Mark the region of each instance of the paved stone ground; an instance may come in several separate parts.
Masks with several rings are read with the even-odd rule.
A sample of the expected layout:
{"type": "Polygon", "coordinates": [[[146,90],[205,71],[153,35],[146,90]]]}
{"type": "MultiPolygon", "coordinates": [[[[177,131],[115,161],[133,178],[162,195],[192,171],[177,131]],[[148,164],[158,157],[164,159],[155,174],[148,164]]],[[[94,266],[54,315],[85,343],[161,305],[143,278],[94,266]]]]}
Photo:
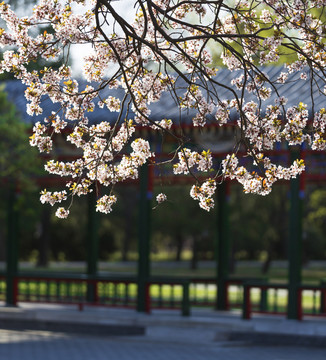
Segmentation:
{"type": "Polygon", "coordinates": [[[59,333],[28,331],[16,331],[0,330],[0,360],[7,360],[263,360],[326,360],[326,349],[321,348],[281,347],[271,347],[253,346],[243,343],[223,342],[213,341],[199,336],[199,342],[196,341],[195,336],[201,333],[201,329],[194,329],[186,336],[176,337],[174,341],[166,334],[167,329],[152,328],[147,336],[123,337],[100,337],[68,335],[59,333]]]}
{"type": "Polygon", "coordinates": [[[83,312],[79,312],[76,307],[22,304],[19,308],[0,308],[0,316],[12,319],[29,319],[39,320],[75,321],[78,326],[88,326],[88,324],[117,324],[142,325],[146,327],[146,335],[140,336],[106,336],[75,335],[64,333],[29,330],[21,331],[0,329],[0,360],[326,360],[326,346],[322,348],[314,347],[311,339],[320,336],[326,341],[326,323],[324,319],[307,319],[301,322],[275,317],[256,317],[250,321],[242,321],[239,314],[222,313],[194,310],[192,316],[187,318],[180,316],[180,312],[155,311],[150,315],[138,313],[133,310],[97,308],[85,308],[83,312]],[[228,341],[229,334],[234,331],[242,331],[247,334],[255,331],[259,334],[271,338],[271,334],[278,334],[286,339],[286,346],[262,346],[261,340],[254,339],[243,341],[228,341]],[[299,340],[291,347],[287,333],[299,340]],[[302,336],[309,341],[309,347],[305,348],[302,342],[302,336]],[[251,341],[256,341],[254,346],[251,341]]]}

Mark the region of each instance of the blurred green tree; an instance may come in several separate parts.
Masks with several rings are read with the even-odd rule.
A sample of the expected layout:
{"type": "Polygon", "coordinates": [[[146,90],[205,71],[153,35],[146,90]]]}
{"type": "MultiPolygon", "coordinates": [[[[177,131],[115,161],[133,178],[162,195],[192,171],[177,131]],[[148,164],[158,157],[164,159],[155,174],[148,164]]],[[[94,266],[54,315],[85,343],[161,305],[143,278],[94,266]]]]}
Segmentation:
{"type": "Polygon", "coordinates": [[[325,260],[326,256],[326,210],[326,189],[314,186],[316,187],[312,188],[307,198],[307,213],[305,217],[304,224],[304,234],[303,238],[305,251],[305,261],[312,259],[321,260],[321,259],[325,260]]]}
{"type": "Polygon", "coordinates": [[[28,221],[24,221],[24,231],[28,230],[31,234],[36,231],[31,229],[34,227],[39,210],[35,195],[38,189],[36,182],[37,178],[42,172],[37,151],[29,146],[28,139],[28,132],[31,126],[23,122],[14,105],[8,101],[4,86],[0,86],[0,180],[1,178],[0,196],[2,200],[0,207],[0,256],[3,261],[5,252],[4,250],[6,233],[6,219],[8,208],[8,194],[12,191],[16,192],[16,198],[14,206],[28,221]]]}
{"type": "Polygon", "coordinates": [[[287,196],[288,187],[280,185],[274,188],[273,192],[268,197],[262,197],[255,195],[244,194],[239,186],[232,186],[230,221],[231,223],[231,237],[233,240],[233,249],[232,253],[235,258],[249,260],[258,259],[263,260],[263,272],[267,272],[270,264],[272,260],[283,258],[286,256],[286,252],[288,235],[288,225],[287,218],[288,204],[286,200],[287,196]]]}
{"type": "Polygon", "coordinates": [[[174,259],[177,261],[181,260],[181,254],[186,244],[192,253],[192,259],[191,264],[192,268],[196,268],[198,260],[212,260],[214,257],[214,234],[216,226],[216,209],[207,214],[204,210],[198,208],[197,203],[185,195],[189,192],[189,186],[175,185],[164,189],[164,193],[166,193],[168,198],[168,202],[157,207],[153,213],[153,249],[157,251],[169,249],[174,252],[174,259]]]}

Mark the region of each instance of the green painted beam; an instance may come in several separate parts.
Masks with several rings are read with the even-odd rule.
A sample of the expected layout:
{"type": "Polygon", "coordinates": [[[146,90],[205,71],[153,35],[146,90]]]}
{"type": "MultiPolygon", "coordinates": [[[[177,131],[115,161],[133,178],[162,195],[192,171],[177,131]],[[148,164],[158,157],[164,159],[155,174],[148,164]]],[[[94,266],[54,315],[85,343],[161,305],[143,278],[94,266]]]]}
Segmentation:
{"type": "Polygon", "coordinates": [[[153,186],[152,181],[152,170],[146,162],[140,169],[140,185],[139,200],[138,243],[138,262],[137,281],[138,285],[137,298],[137,311],[142,312],[147,312],[147,284],[150,274],[150,246],[151,224],[152,186],[153,186]]]}
{"type": "Polygon", "coordinates": [[[216,308],[219,310],[226,310],[227,306],[227,297],[226,280],[228,279],[229,275],[230,247],[230,236],[229,213],[229,189],[230,183],[224,182],[218,186],[217,205],[218,209],[217,214],[217,242],[216,246],[217,274],[217,289],[218,287],[216,308]]]}
{"type": "MultiPolygon", "coordinates": [[[[302,277],[301,273],[302,259],[302,227],[303,209],[304,187],[302,175],[290,180],[290,199],[289,222],[289,232],[288,255],[289,264],[288,271],[289,290],[287,316],[288,319],[298,319],[298,287],[301,283],[302,277]]],[[[291,164],[295,159],[300,158],[300,151],[291,151],[291,164]]]]}
{"type": "MultiPolygon", "coordinates": [[[[99,216],[96,210],[96,203],[97,199],[95,186],[93,192],[89,194],[88,199],[88,212],[87,235],[86,241],[87,257],[87,274],[90,276],[96,276],[98,272],[98,263],[99,241],[98,233],[99,223],[99,216]]],[[[96,289],[93,284],[89,284],[87,291],[87,300],[90,302],[94,302],[96,299],[96,289]]]]}
{"type": "Polygon", "coordinates": [[[16,207],[16,201],[17,195],[16,190],[14,184],[9,191],[8,202],[7,225],[7,231],[6,254],[7,258],[6,259],[6,306],[16,306],[14,280],[18,270],[18,235],[19,219],[19,215],[18,211],[16,207]]]}

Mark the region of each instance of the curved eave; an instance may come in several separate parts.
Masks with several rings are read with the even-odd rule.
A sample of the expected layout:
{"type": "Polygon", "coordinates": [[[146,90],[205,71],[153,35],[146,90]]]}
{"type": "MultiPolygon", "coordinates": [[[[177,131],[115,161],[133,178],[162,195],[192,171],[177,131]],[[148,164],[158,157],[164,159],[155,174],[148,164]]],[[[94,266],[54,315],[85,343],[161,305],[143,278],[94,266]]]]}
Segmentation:
{"type": "MultiPolygon", "coordinates": [[[[300,74],[292,73],[289,77],[287,84],[277,84],[276,89],[279,95],[288,98],[287,107],[296,105],[300,102],[306,103],[310,114],[315,111],[325,107],[325,94],[321,93],[324,88],[324,79],[315,77],[314,81],[306,80],[298,80],[300,74]]],[[[174,98],[170,93],[164,92],[159,102],[152,103],[150,107],[151,111],[151,119],[154,121],[159,121],[165,118],[172,119],[176,126],[188,127],[192,127],[192,119],[196,112],[192,109],[179,109],[174,98]]],[[[8,99],[15,104],[24,122],[30,124],[40,121],[51,115],[52,111],[57,111],[59,108],[58,104],[53,104],[51,100],[45,96],[42,97],[43,114],[31,117],[26,112],[27,101],[24,95],[25,87],[19,80],[9,80],[5,82],[5,89],[8,94],[8,99]]],[[[95,111],[87,113],[91,125],[103,121],[116,122],[118,112],[112,112],[105,108],[101,109],[97,106],[95,111]]],[[[214,79],[221,84],[230,84],[231,80],[239,75],[240,71],[232,72],[226,69],[220,69],[214,79]]],[[[262,69],[263,71],[271,81],[275,81],[283,70],[285,69],[281,67],[267,67],[262,69]]],[[[220,100],[224,100],[232,98],[232,92],[221,85],[214,88],[214,90],[218,95],[220,100]]],[[[124,92],[120,89],[106,89],[100,92],[103,99],[111,95],[122,99],[124,92]]],[[[261,103],[263,112],[267,105],[274,104],[275,100],[278,96],[276,91],[273,91],[271,96],[268,100],[261,103]]],[[[251,93],[245,93],[245,101],[257,100],[251,93]]],[[[88,83],[84,80],[78,80],[81,89],[85,88],[88,83]]],[[[231,113],[231,120],[236,120],[237,116],[235,111],[231,113]]],[[[216,126],[213,121],[208,123],[208,126],[216,126]]],[[[95,98],[95,103],[99,100],[95,98]]]]}

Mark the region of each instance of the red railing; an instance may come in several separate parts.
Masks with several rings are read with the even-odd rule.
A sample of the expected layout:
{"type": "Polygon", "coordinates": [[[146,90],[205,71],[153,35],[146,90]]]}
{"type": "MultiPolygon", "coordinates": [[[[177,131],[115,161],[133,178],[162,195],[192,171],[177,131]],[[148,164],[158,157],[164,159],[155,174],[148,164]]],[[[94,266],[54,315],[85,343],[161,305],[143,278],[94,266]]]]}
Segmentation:
{"type": "MultiPolygon", "coordinates": [[[[42,276],[31,274],[21,274],[14,278],[14,304],[21,302],[34,302],[68,304],[75,304],[82,308],[84,304],[96,306],[115,306],[131,308],[136,308],[137,286],[137,278],[132,276],[106,277],[90,277],[70,274],[57,276],[52,274],[42,276]]],[[[180,309],[185,313],[189,312],[186,308],[193,306],[216,308],[217,284],[214,278],[181,279],[169,277],[155,277],[148,280],[146,299],[146,307],[149,312],[151,308],[170,309],[180,309]]],[[[239,281],[230,281],[229,285],[239,284],[238,304],[228,297],[229,308],[240,307],[240,298],[242,295],[241,286],[239,281]]],[[[6,294],[3,288],[3,296],[6,294]]]]}
{"type": "Polygon", "coordinates": [[[48,303],[71,304],[77,304],[81,310],[85,304],[95,306],[115,306],[131,308],[135,308],[136,301],[134,291],[130,290],[130,285],[136,286],[136,282],[132,279],[122,278],[118,279],[92,278],[72,276],[57,277],[53,276],[30,276],[22,275],[14,277],[14,304],[21,302],[35,302],[48,303]]]}
{"type": "Polygon", "coordinates": [[[298,289],[298,298],[297,296],[298,302],[298,320],[302,320],[304,316],[326,316],[326,288],[325,284],[318,286],[309,286],[311,285],[300,286],[298,289]],[[310,306],[309,305],[310,311],[308,312],[303,310],[308,307],[304,305],[305,300],[304,293],[308,291],[312,292],[313,296],[309,298],[310,306]],[[317,305],[317,297],[319,301],[317,305]],[[318,297],[317,296],[318,293],[318,297]]]}
{"type": "Polygon", "coordinates": [[[284,284],[277,284],[255,283],[244,283],[243,307],[243,311],[242,315],[243,319],[250,319],[253,312],[257,313],[280,314],[285,314],[286,310],[278,301],[278,294],[279,290],[287,290],[288,286],[284,284]],[[258,290],[258,293],[256,293],[256,298],[253,302],[252,295],[252,289],[258,290]],[[274,295],[271,302],[268,292],[271,290],[274,290],[274,295]]]}
{"type": "MultiPolygon", "coordinates": [[[[288,308],[288,294],[286,297],[282,296],[282,302],[280,305],[277,300],[277,295],[279,291],[284,291],[288,293],[288,285],[284,284],[270,284],[248,283],[244,285],[244,294],[242,315],[244,319],[250,319],[253,313],[278,314],[286,315],[288,308]],[[252,297],[252,289],[260,290],[260,301],[257,301],[257,295],[254,301],[252,297]],[[272,289],[274,292],[274,299],[268,294],[272,289]]],[[[296,319],[302,320],[304,316],[326,316],[326,286],[324,285],[315,286],[307,285],[300,285],[297,289],[296,319]],[[304,293],[309,291],[310,295],[305,298],[304,293]]]]}
{"type": "MultiPolygon", "coordinates": [[[[62,304],[75,304],[82,310],[85,305],[119,307],[136,309],[137,303],[137,280],[135,276],[103,277],[90,277],[83,275],[45,275],[21,274],[13,278],[13,292],[14,304],[21,302],[55,303],[62,304]]],[[[195,306],[215,308],[217,299],[217,283],[215,279],[211,278],[184,279],[159,277],[161,278],[151,278],[147,283],[145,300],[145,308],[148,313],[153,309],[179,309],[185,315],[190,314],[190,308],[195,306]]],[[[269,283],[265,280],[238,279],[230,279],[225,282],[225,310],[237,309],[242,308],[243,319],[250,319],[253,313],[282,314],[287,314],[288,290],[288,284],[281,284],[269,283]]],[[[301,319],[305,316],[326,316],[326,283],[319,286],[301,285],[297,291],[297,318],[301,319]]],[[[0,298],[6,301],[6,276],[0,276],[0,298]]]]}
{"type": "Polygon", "coordinates": [[[243,285],[246,280],[247,282],[247,279],[230,279],[226,281],[225,286],[224,295],[225,293],[225,300],[226,308],[225,310],[237,309],[241,309],[242,308],[244,292],[243,294],[243,285]],[[230,289],[232,285],[237,287],[237,291],[233,292],[233,297],[231,297],[231,293],[230,289]],[[233,299],[233,298],[235,294],[235,299],[233,299]]]}

